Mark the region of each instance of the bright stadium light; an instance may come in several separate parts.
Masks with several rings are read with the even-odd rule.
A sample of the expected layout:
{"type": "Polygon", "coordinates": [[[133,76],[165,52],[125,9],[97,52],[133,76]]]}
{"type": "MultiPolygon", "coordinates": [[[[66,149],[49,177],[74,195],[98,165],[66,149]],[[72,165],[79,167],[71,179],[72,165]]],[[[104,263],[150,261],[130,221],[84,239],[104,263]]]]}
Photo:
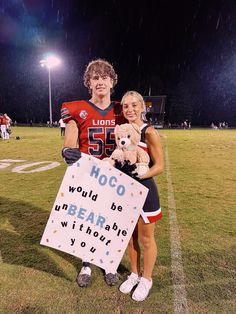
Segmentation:
{"type": "Polygon", "coordinates": [[[49,107],[50,119],[49,117],[50,122],[50,126],[52,126],[52,108],[51,91],[51,69],[54,67],[58,66],[61,62],[61,60],[55,56],[53,55],[49,55],[44,59],[40,60],[40,64],[42,67],[46,67],[48,69],[49,85],[49,107]]]}

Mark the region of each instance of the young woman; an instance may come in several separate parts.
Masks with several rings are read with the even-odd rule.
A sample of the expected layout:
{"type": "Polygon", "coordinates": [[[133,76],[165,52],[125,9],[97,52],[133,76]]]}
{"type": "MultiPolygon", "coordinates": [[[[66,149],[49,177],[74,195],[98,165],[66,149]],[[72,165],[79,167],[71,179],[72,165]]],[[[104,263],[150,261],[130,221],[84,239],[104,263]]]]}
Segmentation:
{"type": "Polygon", "coordinates": [[[137,91],[128,91],[123,95],[121,102],[124,117],[128,120],[129,123],[135,123],[140,126],[142,133],[140,146],[149,153],[151,162],[149,171],[140,178],[140,182],[148,188],[149,192],[146,200],[143,209],[128,246],[128,251],[131,267],[131,273],[127,280],[122,283],[119,289],[124,293],[130,293],[135,286],[137,286],[132,295],[132,299],[136,301],[142,301],[147,297],[152,286],[152,274],[157,256],[157,248],[154,235],[155,221],[159,220],[162,216],[157,188],[153,178],[153,176],[160,174],[163,171],[164,167],[163,155],[160,137],[154,128],[144,123],[143,117],[145,112],[145,104],[142,96],[137,91]],[[139,240],[143,247],[144,263],[143,268],[143,272],[140,271],[140,251],[139,240]]]}

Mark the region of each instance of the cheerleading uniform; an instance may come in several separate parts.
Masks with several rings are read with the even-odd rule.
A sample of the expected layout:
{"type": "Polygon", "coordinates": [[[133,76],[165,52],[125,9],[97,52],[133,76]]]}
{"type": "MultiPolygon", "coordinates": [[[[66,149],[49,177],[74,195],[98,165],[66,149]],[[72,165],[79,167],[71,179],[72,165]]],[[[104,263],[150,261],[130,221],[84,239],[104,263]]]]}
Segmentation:
{"type": "MultiPolygon", "coordinates": [[[[143,219],[145,223],[152,223],[162,218],[162,212],[161,210],[159,198],[157,186],[153,178],[149,178],[141,180],[140,181],[141,185],[142,184],[149,189],[149,191],[145,202],[142,211],[141,216],[143,219]]],[[[145,134],[146,130],[149,126],[150,125],[144,124],[141,128],[141,139],[139,145],[142,149],[144,149],[148,154],[148,149],[147,145],[145,141],[145,134]]],[[[151,163],[148,165],[151,166],[151,163]]]]}

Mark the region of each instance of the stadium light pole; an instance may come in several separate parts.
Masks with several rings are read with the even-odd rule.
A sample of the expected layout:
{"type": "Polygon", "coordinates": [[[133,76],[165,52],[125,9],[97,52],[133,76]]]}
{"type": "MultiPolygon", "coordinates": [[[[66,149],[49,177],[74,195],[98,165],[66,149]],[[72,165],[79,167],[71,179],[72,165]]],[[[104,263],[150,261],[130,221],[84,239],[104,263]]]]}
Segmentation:
{"type": "Polygon", "coordinates": [[[49,55],[44,59],[40,60],[40,64],[42,67],[46,67],[48,69],[48,73],[49,89],[49,114],[50,126],[52,126],[52,105],[51,88],[51,69],[56,66],[58,66],[61,62],[61,60],[57,57],[53,55],[49,55]]]}

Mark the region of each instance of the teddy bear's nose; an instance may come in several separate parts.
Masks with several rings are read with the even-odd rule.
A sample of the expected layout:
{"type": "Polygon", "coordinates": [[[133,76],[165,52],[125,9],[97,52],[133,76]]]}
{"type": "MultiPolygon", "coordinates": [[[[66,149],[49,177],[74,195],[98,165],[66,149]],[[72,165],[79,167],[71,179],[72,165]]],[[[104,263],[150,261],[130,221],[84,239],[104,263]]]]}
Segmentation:
{"type": "Polygon", "coordinates": [[[124,139],[122,142],[121,140],[121,144],[124,145],[125,143],[124,139]]]}

